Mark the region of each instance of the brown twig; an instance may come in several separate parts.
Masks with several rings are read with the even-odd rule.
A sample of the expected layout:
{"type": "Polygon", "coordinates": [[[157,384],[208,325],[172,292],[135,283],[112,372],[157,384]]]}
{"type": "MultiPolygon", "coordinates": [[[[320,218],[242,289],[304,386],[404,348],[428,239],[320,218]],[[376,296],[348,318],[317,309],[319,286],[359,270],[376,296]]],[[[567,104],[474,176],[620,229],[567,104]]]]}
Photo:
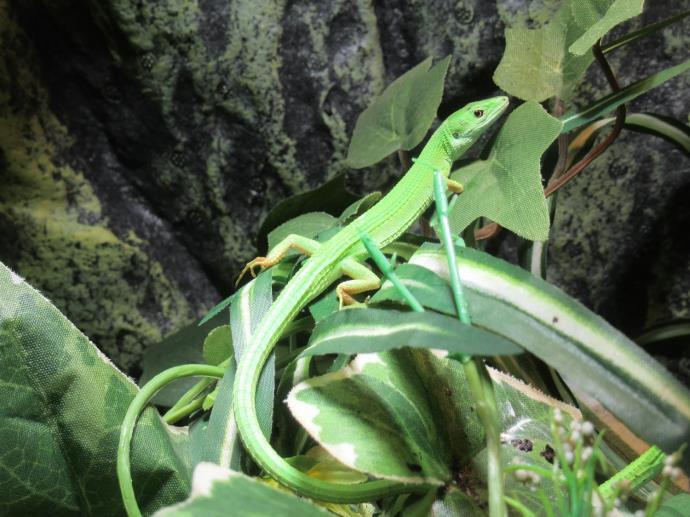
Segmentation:
{"type": "Polygon", "coordinates": [[[403,174],[408,171],[411,165],[409,154],[407,151],[400,149],[397,154],[403,174]]]}
{"type": "MultiPolygon", "coordinates": [[[[608,148],[616,139],[619,135],[623,127],[626,116],[626,110],[625,105],[620,105],[616,111],[616,120],[613,129],[603,142],[592,150],[578,162],[573,165],[565,172],[557,177],[554,175],[545,190],[545,196],[548,197],[561,188],[574,177],[581,172],[608,148]]],[[[603,70],[613,92],[620,90],[619,84],[614,74],[602,52],[600,42],[597,42],[593,47],[593,52],[597,61],[603,70]]]]}

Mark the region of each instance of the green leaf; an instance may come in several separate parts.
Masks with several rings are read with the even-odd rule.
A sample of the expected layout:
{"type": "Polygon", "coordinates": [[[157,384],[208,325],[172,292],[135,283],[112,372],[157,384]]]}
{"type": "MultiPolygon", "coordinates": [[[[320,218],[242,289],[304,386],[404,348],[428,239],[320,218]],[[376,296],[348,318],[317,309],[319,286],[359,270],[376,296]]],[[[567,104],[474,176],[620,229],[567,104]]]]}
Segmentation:
{"type": "Polygon", "coordinates": [[[327,230],[338,224],[338,219],[328,213],[322,212],[310,212],[298,216],[282,224],[273,230],[268,235],[268,250],[272,249],[289,235],[295,234],[314,239],[318,234],[327,230]]]}
{"type": "Polygon", "coordinates": [[[656,517],[687,517],[689,514],[688,509],[690,509],[690,494],[686,493],[680,493],[666,500],[654,515],[656,517]]]}
{"type": "Polygon", "coordinates": [[[218,365],[227,359],[233,353],[231,329],[229,325],[221,325],[210,332],[204,341],[203,346],[203,358],[206,363],[212,365],[218,365]]]}
{"type": "MultiPolygon", "coordinates": [[[[461,468],[469,489],[484,484],[479,476],[472,476],[469,467],[471,462],[480,456],[485,445],[483,428],[477,416],[460,362],[437,357],[428,350],[403,349],[379,354],[361,354],[343,370],[305,381],[292,390],[288,397],[288,405],[293,415],[317,442],[340,461],[350,467],[377,477],[415,483],[447,484],[461,468]]],[[[506,436],[537,441],[548,434],[549,420],[544,417],[553,403],[574,414],[573,410],[542,395],[522,389],[526,386],[514,381],[508,383],[505,376],[491,369],[497,393],[497,400],[502,419],[501,428],[506,436]],[[533,414],[543,419],[536,422],[533,414]]],[[[523,455],[548,466],[536,449],[523,455]]]]}
{"type": "Polygon", "coordinates": [[[357,201],[359,197],[348,191],[345,184],[346,176],[343,172],[331,180],[315,189],[293,196],[277,204],[262,223],[257,236],[257,246],[261,255],[265,255],[268,244],[267,237],[269,233],[280,225],[302,214],[310,212],[325,212],[335,217],[339,216],[348,206],[357,201]]]}
{"type": "Polygon", "coordinates": [[[345,484],[358,484],[367,481],[367,476],[342,464],[324,449],[318,446],[312,448],[306,453],[305,457],[313,462],[304,472],[313,477],[322,481],[345,484]]]}
{"type": "Polygon", "coordinates": [[[365,212],[380,200],[382,196],[381,192],[375,191],[360,199],[345,209],[339,219],[341,225],[346,225],[348,224],[357,217],[365,212]]]}
{"type": "MultiPolygon", "coordinates": [[[[570,9],[571,1],[566,1],[552,19],[541,27],[534,29],[523,27],[513,27],[505,29],[506,48],[493,77],[495,83],[505,91],[524,100],[543,101],[553,96],[568,99],[594,59],[590,52],[582,56],[575,56],[567,51],[570,46],[583,32],[570,9]]],[[[572,0],[573,5],[581,0],[572,0]]]]}
{"type": "Polygon", "coordinates": [[[425,60],[395,80],[358,118],[348,150],[347,161],[352,168],[362,168],[372,165],[399,150],[410,150],[420,143],[431,126],[441,101],[445,76],[450,62],[450,55],[431,67],[431,57],[425,60]]]}
{"type": "Polygon", "coordinates": [[[288,492],[271,487],[255,478],[248,477],[239,473],[231,471],[210,463],[200,463],[194,471],[192,491],[190,498],[182,503],[164,509],[157,513],[156,517],[195,517],[202,516],[249,517],[254,516],[258,517],[288,515],[311,517],[328,517],[329,513],[302,499],[288,492]]]}
{"type": "Polygon", "coordinates": [[[234,293],[220,302],[213,307],[208,312],[198,323],[199,326],[203,325],[229,307],[234,297],[234,293]]]}
{"type": "Polygon", "coordinates": [[[602,52],[606,53],[615,50],[620,47],[652,34],[672,24],[677,22],[690,15],[690,10],[687,10],[678,14],[646,26],[645,26],[638,30],[629,33],[615,40],[608,42],[602,46],[602,52]]]}
{"type": "Polygon", "coordinates": [[[514,354],[522,353],[522,349],[506,339],[469,325],[463,324],[456,318],[430,312],[419,313],[374,309],[352,309],[340,311],[319,322],[314,331],[307,347],[299,356],[302,357],[335,353],[354,354],[365,352],[379,352],[404,347],[441,349],[453,354],[467,354],[484,356],[514,354]]]}
{"type": "Polygon", "coordinates": [[[309,311],[315,322],[318,322],[339,310],[339,301],[335,287],[322,295],[314,302],[309,305],[309,311]]]}
{"type": "Polygon", "coordinates": [[[686,320],[679,320],[660,325],[648,330],[634,340],[641,346],[648,347],[656,345],[666,341],[680,339],[684,338],[690,341],[690,321],[686,320]]]}
{"type": "Polygon", "coordinates": [[[630,101],[672,78],[690,69],[690,60],[684,62],[651,75],[641,80],[627,86],[600,99],[580,112],[567,114],[560,118],[563,124],[562,133],[569,132],[598,118],[606,114],[621,105],[630,101]]]}
{"type": "MultiPolygon", "coordinates": [[[[690,434],[690,392],[647,353],[602,319],[555,287],[517,267],[479,251],[463,248],[457,250],[460,275],[468,298],[472,321],[480,326],[514,341],[559,371],[570,388],[586,394],[609,411],[643,439],[656,444],[666,452],[672,452],[685,442],[690,434]]],[[[448,273],[445,255],[436,247],[426,246],[411,258],[412,263],[429,269],[447,280],[448,273]]],[[[416,295],[415,285],[408,285],[409,289],[416,295]]]]}
{"type": "MultiPolygon", "coordinates": [[[[0,384],[2,392],[0,405],[0,515],[120,515],[124,514],[115,469],[119,428],[129,404],[137,392],[135,384],[112,365],[104,355],[46,299],[17,275],[0,263],[0,384]]],[[[189,488],[189,464],[186,429],[171,429],[163,423],[154,409],[147,409],[138,423],[132,449],[133,477],[139,503],[149,513],[184,498],[189,488]]]]}
{"type": "Polygon", "coordinates": [[[585,24],[589,27],[583,35],[578,38],[569,48],[570,53],[581,56],[589,50],[592,46],[615,26],[631,18],[639,15],[643,9],[644,0],[616,0],[612,2],[599,0],[578,0],[570,4],[575,12],[590,9],[598,15],[602,6],[610,5],[602,16],[597,16],[598,19],[592,20],[587,19],[585,24]],[[589,26],[593,21],[595,22],[589,26]]]}
{"type": "Polygon", "coordinates": [[[522,105],[511,114],[501,129],[487,160],[476,161],[454,172],[450,177],[464,185],[465,191],[452,202],[449,211],[449,220],[452,231],[457,235],[479,217],[487,217],[522,237],[532,240],[547,240],[550,222],[540,174],[540,157],[561,132],[561,123],[546,112],[538,103],[529,102],[522,105]]]}
{"type": "MultiPolygon", "coordinates": [[[[262,273],[239,291],[231,307],[231,326],[234,357],[219,385],[205,437],[205,441],[200,461],[209,461],[239,471],[242,450],[239,436],[234,421],[232,394],[236,369],[236,361],[240,361],[245,348],[250,345],[252,333],[272,303],[272,271],[268,270],[262,273]]],[[[256,397],[257,411],[262,429],[269,436],[272,428],[275,367],[275,357],[272,353],[261,375],[256,397]]]]}

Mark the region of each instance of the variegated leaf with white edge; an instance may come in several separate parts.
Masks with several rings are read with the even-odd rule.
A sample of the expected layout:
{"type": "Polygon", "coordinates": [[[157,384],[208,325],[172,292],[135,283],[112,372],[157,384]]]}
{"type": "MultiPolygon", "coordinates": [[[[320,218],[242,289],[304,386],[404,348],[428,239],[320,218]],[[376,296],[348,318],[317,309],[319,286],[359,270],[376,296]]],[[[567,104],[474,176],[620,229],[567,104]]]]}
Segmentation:
{"type": "MultiPolygon", "coordinates": [[[[344,464],[376,477],[412,483],[445,484],[451,481],[461,468],[468,468],[472,461],[479,459],[485,446],[483,428],[475,412],[462,367],[459,362],[441,358],[426,350],[403,349],[379,354],[361,354],[342,370],[306,381],[297,386],[288,396],[288,405],[294,417],[322,447],[344,464]]],[[[551,408],[560,407],[569,417],[578,415],[577,411],[554,400],[522,383],[491,370],[502,418],[502,428],[507,447],[512,447],[511,440],[528,440],[541,444],[549,434],[551,408]]],[[[522,462],[547,464],[536,448],[532,451],[520,451],[522,462]]],[[[509,454],[506,459],[513,462],[515,454],[509,454]]],[[[476,482],[481,484],[481,476],[476,476],[476,482]]]]}

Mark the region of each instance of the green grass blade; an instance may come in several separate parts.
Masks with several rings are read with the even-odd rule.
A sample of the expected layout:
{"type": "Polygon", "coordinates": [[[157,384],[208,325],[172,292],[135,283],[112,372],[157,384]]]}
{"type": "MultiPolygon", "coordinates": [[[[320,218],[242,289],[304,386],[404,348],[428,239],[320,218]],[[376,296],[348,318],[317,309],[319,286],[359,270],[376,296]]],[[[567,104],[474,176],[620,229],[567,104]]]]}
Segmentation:
{"type": "Polygon", "coordinates": [[[602,51],[605,53],[615,50],[625,45],[652,34],[672,24],[682,20],[690,14],[690,10],[687,10],[676,15],[644,27],[636,31],[631,32],[602,46],[602,51]]]}
{"type": "Polygon", "coordinates": [[[684,62],[651,75],[645,78],[625,87],[602,98],[580,112],[568,114],[560,118],[563,123],[562,133],[569,132],[598,118],[613,110],[619,106],[630,101],[665,82],[670,79],[690,69],[690,59],[684,62]]]}

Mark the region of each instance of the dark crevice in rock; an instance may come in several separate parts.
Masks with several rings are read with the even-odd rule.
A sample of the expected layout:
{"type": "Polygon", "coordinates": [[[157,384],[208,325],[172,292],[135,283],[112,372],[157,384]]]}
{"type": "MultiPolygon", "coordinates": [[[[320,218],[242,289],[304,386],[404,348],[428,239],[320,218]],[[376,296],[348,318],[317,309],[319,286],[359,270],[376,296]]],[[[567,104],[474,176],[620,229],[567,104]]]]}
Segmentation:
{"type": "Polygon", "coordinates": [[[200,26],[200,35],[203,40],[210,59],[216,59],[225,49],[227,45],[227,33],[229,25],[230,3],[228,0],[198,0],[199,8],[202,14],[202,18],[200,26]]]}

